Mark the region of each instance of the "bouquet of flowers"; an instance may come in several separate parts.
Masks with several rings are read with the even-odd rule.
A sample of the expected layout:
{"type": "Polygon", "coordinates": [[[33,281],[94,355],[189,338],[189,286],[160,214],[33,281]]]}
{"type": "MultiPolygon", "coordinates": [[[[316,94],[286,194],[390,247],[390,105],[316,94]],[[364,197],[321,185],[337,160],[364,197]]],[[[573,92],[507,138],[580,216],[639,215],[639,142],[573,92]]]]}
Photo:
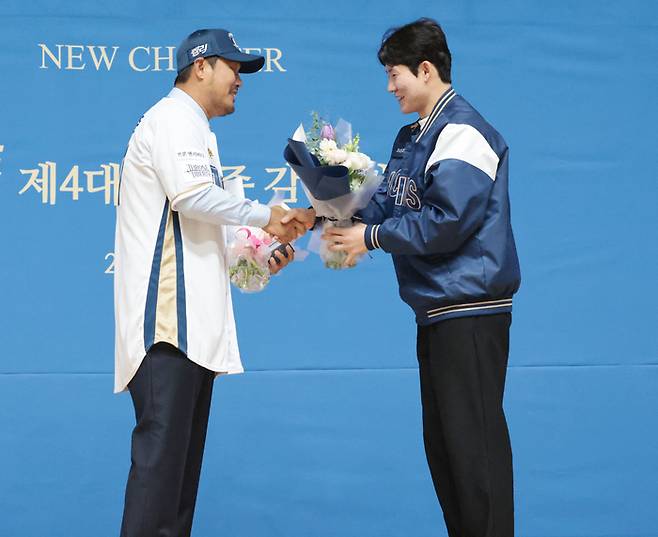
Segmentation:
{"type": "Polygon", "coordinates": [[[259,292],[266,287],[270,279],[270,272],[268,262],[273,250],[280,244],[261,228],[251,227],[240,227],[236,231],[232,241],[228,247],[228,254],[229,274],[231,283],[244,292],[259,292]]]}
{"type": "MultiPolygon", "coordinates": [[[[302,124],[298,127],[284,151],[284,157],[300,178],[307,196],[318,216],[326,219],[324,225],[334,225],[338,227],[351,227],[354,214],[367,205],[382,181],[382,176],[376,169],[375,163],[365,154],[359,151],[360,136],[352,136],[352,126],[342,119],[334,126],[322,120],[314,112],[312,125],[307,134],[302,124]]],[[[342,269],[347,255],[343,252],[331,252],[323,241],[319,252],[327,268],[342,269]]]]}

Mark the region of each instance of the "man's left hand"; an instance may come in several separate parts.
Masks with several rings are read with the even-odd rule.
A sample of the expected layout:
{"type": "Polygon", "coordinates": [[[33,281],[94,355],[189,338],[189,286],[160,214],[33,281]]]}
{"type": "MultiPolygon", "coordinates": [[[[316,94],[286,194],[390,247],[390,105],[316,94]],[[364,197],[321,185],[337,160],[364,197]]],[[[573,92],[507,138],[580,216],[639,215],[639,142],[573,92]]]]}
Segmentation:
{"type": "Polygon", "coordinates": [[[366,225],[360,223],[348,228],[326,227],[321,239],[328,241],[330,251],[342,251],[348,254],[346,259],[344,265],[349,267],[354,266],[360,257],[368,251],[365,242],[364,236],[366,225]]]}
{"type": "Polygon", "coordinates": [[[287,254],[287,258],[280,250],[275,250],[272,257],[268,260],[269,270],[272,275],[276,274],[280,271],[291,262],[294,260],[294,251],[290,245],[286,245],[285,250],[287,254]],[[278,264],[276,260],[280,261],[278,264]]]}

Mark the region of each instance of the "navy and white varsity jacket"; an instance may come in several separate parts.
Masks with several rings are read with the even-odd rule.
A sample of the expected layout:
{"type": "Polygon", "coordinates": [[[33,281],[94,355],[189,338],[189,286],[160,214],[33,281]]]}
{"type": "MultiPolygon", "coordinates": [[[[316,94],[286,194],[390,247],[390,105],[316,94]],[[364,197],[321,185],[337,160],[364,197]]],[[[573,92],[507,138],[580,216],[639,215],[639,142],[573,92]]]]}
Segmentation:
{"type": "Polygon", "coordinates": [[[380,248],[392,254],[402,299],[414,310],[419,326],[455,317],[511,312],[513,296],[520,286],[520,270],[511,226],[508,190],[508,148],[502,137],[469,103],[450,88],[439,100],[429,116],[401,129],[396,138],[382,185],[370,202],[358,215],[366,223],[365,240],[368,249],[380,248]]]}

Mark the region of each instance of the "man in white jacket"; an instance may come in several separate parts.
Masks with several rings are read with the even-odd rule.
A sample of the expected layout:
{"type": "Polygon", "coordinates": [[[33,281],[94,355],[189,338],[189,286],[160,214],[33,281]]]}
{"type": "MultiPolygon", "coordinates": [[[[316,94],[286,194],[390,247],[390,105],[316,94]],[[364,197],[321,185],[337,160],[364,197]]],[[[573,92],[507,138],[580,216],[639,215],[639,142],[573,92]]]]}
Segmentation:
{"type": "MultiPolygon", "coordinates": [[[[281,207],[268,207],[245,198],[240,180],[223,183],[216,136],[210,130],[208,119],[233,113],[237,94],[242,83],[240,73],[255,73],[263,67],[264,57],[242,53],[230,32],[215,29],[195,31],[182,42],[177,52],[178,76],[173,90],[146,112],[132,134],[123,162],[116,221],[115,306],[116,335],[115,392],[129,390],[135,407],[136,425],[132,436],[131,467],[127,485],[121,537],[190,536],[213,386],[215,375],[242,372],[227,272],[226,249],[229,226],[258,226],[286,243],[306,232],[302,211],[287,212],[281,207]]],[[[276,273],[294,258],[289,246],[284,256],[278,251],[270,262],[270,271],[276,273]]]]}

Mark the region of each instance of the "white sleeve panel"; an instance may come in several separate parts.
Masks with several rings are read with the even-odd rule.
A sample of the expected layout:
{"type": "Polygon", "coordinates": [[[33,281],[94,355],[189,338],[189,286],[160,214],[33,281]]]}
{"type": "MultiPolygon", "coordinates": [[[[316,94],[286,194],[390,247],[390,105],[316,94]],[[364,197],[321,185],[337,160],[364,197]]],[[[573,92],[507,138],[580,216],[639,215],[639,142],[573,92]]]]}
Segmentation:
{"type": "Polygon", "coordinates": [[[430,157],[425,168],[425,173],[436,163],[444,160],[453,159],[465,162],[479,169],[493,180],[495,180],[499,159],[495,152],[481,133],[471,125],[465,124],[447,124],[441,132],[437,140],[435,148],[430,157]]]}
{"type": "Polygon", "coordinates": [[[216,185],[212,168],[213,164],[209,156],[211,150],[217,151],[216,144],[209,131],[200,126],[193,117],[180,113],[175,108],[160,116],[153,126],[153,139],[152,162],[160,183],[171,203],[172,209],[190,218],[219,225],[246,225],[262,227],[268,224],[271,212],[268,207],[229,192],[216,185]],[[211,140],[214,148],[208,147],[211,140]]]}
{"type": "Polygon", "coordinates": [[[270,208],[255,201],[238,197],[213,184],[205,188],[196,190],[181,199],[177,198],[172,204],[172,209],[177,211],[189,218],[219,225],[245,225],[257,227],[263,227],[268,224],[271,212],[270,208]]]}
{"type": "Polygon", "coordinates": [[[208,148],[204,131],[198,128],[192,119],[179,114],[170,112],[160,116],[153,126],[152,147],[152,165],[168,198],[173,201],[197,191],[201,186],[213,184],[214,180],[208,157],[208,148]]]}

